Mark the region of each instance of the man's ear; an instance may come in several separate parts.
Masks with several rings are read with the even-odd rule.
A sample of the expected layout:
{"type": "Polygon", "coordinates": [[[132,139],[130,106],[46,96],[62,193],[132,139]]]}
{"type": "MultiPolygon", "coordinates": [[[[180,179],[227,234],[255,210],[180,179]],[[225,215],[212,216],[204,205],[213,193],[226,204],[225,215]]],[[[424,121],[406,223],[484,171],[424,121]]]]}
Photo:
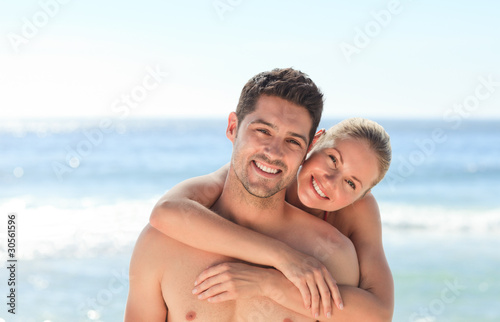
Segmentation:
{"type": "Polygon", "coordinates": [[[309,153],[312,148],[316,143],[319,139],[326,131],[325,129],[322,129],[318,130],[313,139],[311,144],[309,146],[307,153],[309,153]]]}
{"type": "Polygon", "coordinates": [[[226,135],[229,140],[234,143],[235,138],[236,138],[238,126],[238,121],[237,116],[235,112],[231,112],[229,115],[228,119],[228,123],[226,131],[226,135]]]}

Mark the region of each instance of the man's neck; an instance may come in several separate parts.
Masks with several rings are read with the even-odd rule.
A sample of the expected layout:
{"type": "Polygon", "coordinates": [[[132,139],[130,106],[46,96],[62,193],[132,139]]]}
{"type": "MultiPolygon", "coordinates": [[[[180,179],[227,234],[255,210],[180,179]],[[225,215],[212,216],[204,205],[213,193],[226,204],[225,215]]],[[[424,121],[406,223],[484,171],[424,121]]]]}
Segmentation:
{"type": "Polygon", "coordinates": [[[230,167],[221,196],[213,206],[212,209],[224,217],[240,225],[257,231],[264,232],[273,227],[276,227],[276,223],[283,219],[285,212],[285,189],[268,198],[261,198],[251,195],[244,187],[240,181],[236,176],[233,169],[230,167]]]}

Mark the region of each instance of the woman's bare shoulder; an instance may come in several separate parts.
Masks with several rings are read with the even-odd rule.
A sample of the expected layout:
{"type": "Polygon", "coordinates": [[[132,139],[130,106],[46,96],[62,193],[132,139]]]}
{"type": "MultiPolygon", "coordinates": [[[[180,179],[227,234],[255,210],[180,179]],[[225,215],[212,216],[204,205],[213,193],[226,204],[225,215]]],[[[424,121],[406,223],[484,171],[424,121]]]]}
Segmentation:
{"type": "Polygon", "coordinates": [[[380,218],[380,214],[378,204],[374,196],[370,191],[364,197],[358,200],[352,204],[344,208],[337,211],[336,213],[344,217],[354,219],[362,219],[360,218],[366,219],[370,218],[374,219],[376,218],[380,218]]]}

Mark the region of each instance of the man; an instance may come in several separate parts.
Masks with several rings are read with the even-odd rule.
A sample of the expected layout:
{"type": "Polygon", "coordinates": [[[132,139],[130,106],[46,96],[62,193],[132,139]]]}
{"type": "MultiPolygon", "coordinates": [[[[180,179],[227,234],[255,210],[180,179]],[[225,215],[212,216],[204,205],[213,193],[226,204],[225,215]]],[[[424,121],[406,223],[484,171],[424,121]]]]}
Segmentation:
{"type": "MultiPolygon", "coordinates": [[[[339,284],[357,286],[359,282],[359,271],[355,250],[349,240],[330,225],[292,206],[285,202],[285,189],[294,177],[305,156],[320,119],[323,105],[322,96],[316,86],[306,75],[292,69],[284,69],[258,74],[244,86],[236,112],[230,113],[226,134],[233,144],[233,151],[229,170],[222,194],[212,208],[219,215],[236,223],[282,241],[303,253],[314,256],[320,244],[326,256],[322,256],[322,262],[334,275],[339,284]]],[[[148,225],[143,231],[136,244],[130,267],[130,288],[125,321],[165,321],[184,321],[188,320],[211,321],[312,321],[306,308],[297,309],[301,314],[290,310],[281,305],[284,297],[297,297],[299,291],[292,285],[270,269],[239,264],[241,270],[259,271],[260,276],[269,276],[269,284],[278,283],[283,286],[283,292],[259,293],[232,301],[217,303],[202,302],[191,292],[196,277],[206,268],[220,263],[236,261],[230,258],[192,248],[167,237],[148,225]]]]}

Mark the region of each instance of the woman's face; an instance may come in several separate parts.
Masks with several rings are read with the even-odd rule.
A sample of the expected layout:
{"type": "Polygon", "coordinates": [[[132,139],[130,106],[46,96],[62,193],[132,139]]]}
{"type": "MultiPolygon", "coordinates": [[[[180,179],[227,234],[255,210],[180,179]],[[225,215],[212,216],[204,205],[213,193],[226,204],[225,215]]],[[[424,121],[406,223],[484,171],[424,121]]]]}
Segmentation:
{"type": "Polygon", "coordinates": [[[307,159],[299,170],[297,177],[298,191],[298,196],[301,202],[306,206],[310,208],[332,211],[340,209],[354,202],[366,192],[377,177],[379,172],[377,156],[364,140],[349,139],[338,140],[330,147],[326,147],[314,152],[307,159]]]}

